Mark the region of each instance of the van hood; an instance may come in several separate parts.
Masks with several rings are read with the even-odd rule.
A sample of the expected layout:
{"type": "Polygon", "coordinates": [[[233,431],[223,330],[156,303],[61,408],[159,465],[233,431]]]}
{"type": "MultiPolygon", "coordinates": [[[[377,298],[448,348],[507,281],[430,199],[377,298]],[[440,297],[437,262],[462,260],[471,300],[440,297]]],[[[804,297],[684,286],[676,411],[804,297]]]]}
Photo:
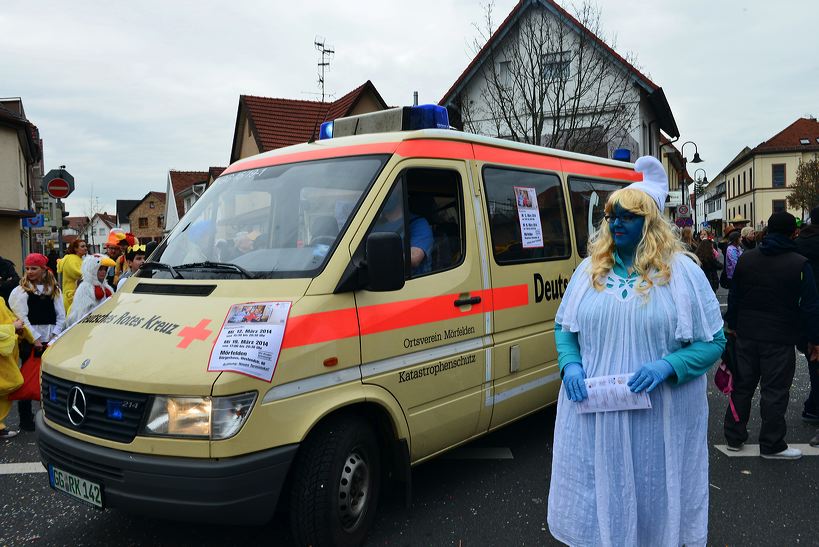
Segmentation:
{"type": "Polygon", "coordinates": [[[212,348],[233,304],[278,301],[295,303],[303,297],[310,283],[310,279],[286,279],[282,280],[234,280],[211,283],[157,283],[151,280],[140,280],[139,284],[128,282],[128,288],[117,293],[64,333],[43,355],[42,372],[71,381],[114,389],[151,394],[186,395],[209,395],[220,373],[207,371],[212,348]],[[141,292],[132,292],[138,286],[141,292]]]}

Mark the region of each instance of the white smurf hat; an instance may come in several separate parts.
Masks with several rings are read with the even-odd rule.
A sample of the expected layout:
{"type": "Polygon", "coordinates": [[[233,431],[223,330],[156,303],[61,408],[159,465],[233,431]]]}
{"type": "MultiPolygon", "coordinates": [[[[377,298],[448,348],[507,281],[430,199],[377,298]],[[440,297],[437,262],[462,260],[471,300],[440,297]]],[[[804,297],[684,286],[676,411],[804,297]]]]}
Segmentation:
{"type": "Polygon", "coordinates": [[[632,183],[626,188],[631,188],[642,191],[651,197],[655,202],[662,213],[668,192],[668,180],[667,175],[660,161],[652,156],[642,156],[635,161],[635,171],[643,174],[643,181],[632,183]]]}

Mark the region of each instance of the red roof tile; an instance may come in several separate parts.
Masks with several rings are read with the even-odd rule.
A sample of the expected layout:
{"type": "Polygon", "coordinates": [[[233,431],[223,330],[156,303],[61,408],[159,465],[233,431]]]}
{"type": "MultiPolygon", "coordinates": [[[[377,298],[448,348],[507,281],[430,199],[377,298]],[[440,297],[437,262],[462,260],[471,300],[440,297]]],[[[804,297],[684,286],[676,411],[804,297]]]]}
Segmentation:
{"type": "Polygon", "coordinates": [[[801,151],[819,151],[819,122],[814,118],[800,118],[770,139],[757,146],[752,152],[756,153],[782,152],[801,151]],[[807,144],[801,144],[802,139],[807,139],[807,144]]]}
{"type": "Polygon", "coordinates": [[[65,218],[68,223],[68,228],[75,230],[79,232],[82,231],[89,221],[88,217],[84,216],[77,216],[75,217],[69,216],[65,218]]]}
{"type": "Polygon", "coordinates": [[[258,144],[262,152],[305,142],[316,136],[321,122],[347,116],[366,91],[371,92],[384,109],[388,107],[370,80],[333,102],[326,102],[262,97],[247,95],[240,95],[240,113],[243,105],[247,108],[248,117],[255,131],[258,144]]]}
{"type": "Polygon", "coordinates": [[[213,166],[209,168],[208,172],[209,176],[212,180],[217,178],[225,171],[226,167],[213,167],[213,166]]]}
{"type": "MultiPolygon", "coordinates": [[[[183,201],[180,194],[186,189],[196,184],[206,184],[209,176],[209,171],[178,171],[172,170],[168,172],[171,179],[171,185],[173,192],[177,210],[177,214],[181,217],[183,209],[183,201]]],[[[163,192],[162,197],[166,198],[163,192]]]]}

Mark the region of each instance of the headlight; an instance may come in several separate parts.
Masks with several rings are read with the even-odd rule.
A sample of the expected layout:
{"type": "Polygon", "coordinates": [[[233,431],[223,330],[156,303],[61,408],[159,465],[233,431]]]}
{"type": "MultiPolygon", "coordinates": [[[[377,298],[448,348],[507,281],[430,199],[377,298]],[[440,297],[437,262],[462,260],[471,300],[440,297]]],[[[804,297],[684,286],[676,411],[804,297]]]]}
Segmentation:
{"type": "Polygon", "coordinates": [[[255,391],[237,395],[222,397],[187,397],[155,396],[143,430],[143,434],[176,437],[187,437],[217,440],[230,438],[238,432],[249,414],[256,397],[255,391]]]}

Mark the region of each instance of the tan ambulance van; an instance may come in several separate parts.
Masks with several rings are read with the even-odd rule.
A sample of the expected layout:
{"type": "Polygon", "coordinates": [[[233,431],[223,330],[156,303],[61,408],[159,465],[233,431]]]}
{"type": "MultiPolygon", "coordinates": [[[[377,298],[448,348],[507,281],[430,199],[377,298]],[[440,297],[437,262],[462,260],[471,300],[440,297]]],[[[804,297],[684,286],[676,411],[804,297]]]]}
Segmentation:
{"type": "Polygon", "coordinates": [[[609,193],[640,178],[631,164],[450,131],[444,108],[424,106],[400,108],[326,123],[318,140],[242,160],[234,164],[206,191],[124,288],[65,332],[43,355],[41,412],[38,417],[39,450],[53,488],[93,506],[180,520],[231,523],[265,523],[277,508],[287,509],[297,544],[360,544],[374,519],[378,500],[385,488],[408,487],[411,467],[555,402],[560,385],[553,331],[556,309],[609,193]]]}

